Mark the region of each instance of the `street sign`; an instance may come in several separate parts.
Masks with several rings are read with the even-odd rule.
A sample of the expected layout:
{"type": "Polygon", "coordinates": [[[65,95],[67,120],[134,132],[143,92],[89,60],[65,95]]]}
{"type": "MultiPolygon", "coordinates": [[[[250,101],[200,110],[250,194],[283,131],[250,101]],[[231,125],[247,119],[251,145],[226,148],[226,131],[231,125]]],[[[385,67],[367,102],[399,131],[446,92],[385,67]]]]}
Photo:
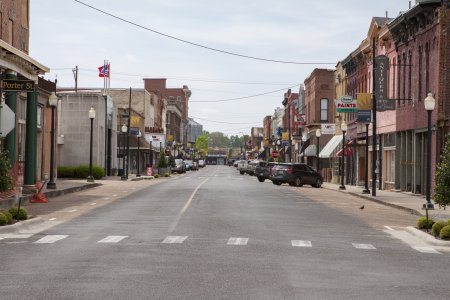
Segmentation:
{"type": "Polygon", "coordinates": [[[8,105],[4,104],[3,104],[0,109],[1,113],[0,120],[1,120],[0,125],[0,136],[6,136],[11,130],[15,128],[15,113],[10,109],[8,105]]]}
{"type": "Polygon", "coordinates": [[[354,100],[352,96],[342,96],[337,100],[336,101],[336,105],[337,111],[338,113],[343,112],[356,112],[357,110],[357,101],[355,98],[354,100]]]}
{"type": "Polygon", "coordinates": [[[325,135],[328,134],[334,135],[336,132],[336,124],[332,123],[328,124],[321,124],[321,133],[325,135]]]}
{"type": "Polygon", "coordinates": [[[35,85],[34,81],[30,80],[23,80],[7,79],[3,79],[1,82],[1,87],[3,91],[22,91],[33,92],[34,90],[35,85]]]}

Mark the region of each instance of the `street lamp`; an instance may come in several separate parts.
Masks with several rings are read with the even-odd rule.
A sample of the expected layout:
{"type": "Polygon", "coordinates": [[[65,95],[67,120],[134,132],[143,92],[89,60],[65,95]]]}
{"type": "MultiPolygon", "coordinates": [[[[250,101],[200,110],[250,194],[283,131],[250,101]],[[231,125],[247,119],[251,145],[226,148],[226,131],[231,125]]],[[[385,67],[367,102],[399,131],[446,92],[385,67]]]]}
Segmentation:
{"type": "Polygon", "coordinates": [[[317,143],[317,147],[316,151],[317,157],[317,172],[321,173],[320,172],[320,167],[319,150],[320,144],[321,130],[319,129],[316,130],[317,143]]]}
{"type": "Polygon", "coordinates": [[[55,138],[55,122],[54,118],[55,118],[54,114],[57,103],[57,97],[55,93],[56,92],[52,92],[50,96],[48,101],[51,108],[51,139],[50,160],[50,180],[47,184],[47,188],[50,189],[56,189],[56,184],[54,181],[54,160],[55,138]]]}
{"type": "Polygon", "coordinates": [[[125,154],[126,134],[128,130],[127,124],[126,126],[125,122],[121,128],[121,131],[123,135],[123,151],[122,156],[123,162],[123,166],[121,180],[127,180],[126,174],[125,171],[125,154]]]}
{"type": "Polygon", "coordinates": [[[427,96],[424,100],[425,111],[426,110],[428,114],[428,119],[427,142],[427,168],[428,172],[427,177],[426,203],[422,206],[427,210],[427,219],[428,217],[428,209],[434,209],[434,205],[432,204],[430,199],[431,191],[431,138],[432,140],[431,131],[431,115],[435,107],[436,100],[430,92],[427,96]]]}
{"type": "MultiPolygon", "coordinates": [[[[302,140],[301,146],[302,144],[301,148],[303,148],[304,143],[306,143],[307,139],[307,134],[303,133],[302,136],[301,142],[302,140]]],[[[301,154],[300,162],[303,163],[304,163],[304,152],[303,154],[301,153],[299,154],[301,154]]],[[[302,149],[300,149],[300,152],[301,152],[302,149]]]]}
{"type": "Polygon", "coordinates": [[[345,158],[345,133],[347,130],[347,125],[344,121],[342,124],[341,122],[341,130],[343,134],[342,147],[341,167],[341,184],[339,187],[340,190],[345,190],[346,188],[344,184],[344,176],[345,172],[344,168],[345,158]]]}
{"type": "Polygon", "coordinates": [[[365,164],[365,187],[363,191],[361,192],[364,194],[370,194],[370,190],[368,188],[368,182],[369,170],[368,172],[369,162],[368,158],[369,152],[369,136],[368,138],[369,123],[366,123],[365,125],[366,129],[366,133],[365,138],[366,142],[365,149],[365,155],[366,159],[365,164]]]}
{"type": "Polygon", "coordinates": [[[94,178],[92,175],[92,165],[93,147],[93,121],[95,118],[95,109],[92,107],[91,107],[88,113],[90,121],[90,153],[89,170],[89,174],[87,178],[87,182],[94,182],[94,178]]]}
{"type": "Polygon", "coordinates": [[[141,177],[140,170],[140,144],[141,132],[142,131],[138,130],[137,139],[138,148],[137,149],[137,172],[136,177],[141,177]]]}

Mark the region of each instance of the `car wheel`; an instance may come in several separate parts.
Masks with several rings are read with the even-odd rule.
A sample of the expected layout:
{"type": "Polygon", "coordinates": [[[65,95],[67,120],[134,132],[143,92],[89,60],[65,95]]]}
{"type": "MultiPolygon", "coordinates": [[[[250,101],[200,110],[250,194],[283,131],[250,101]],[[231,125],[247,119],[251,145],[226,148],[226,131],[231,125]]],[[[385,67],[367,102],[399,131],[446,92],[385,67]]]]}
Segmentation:
{"type": "Polygon", "coordinates": [[[298,187],[304,186],[303,185],[300,177],[297,177],[294,182],[294,185],[298,187]]]}
{"type": "Polygon", "coordinates": [[[239,172],[241,173],[239,174],[244,175],[244,172],[242,171],[239,172]]]}
{"type": "Polygon", "coordinates": [[[322,186],[322,180],[321,179],[317,179],[315,183],[314,187],[319,188],[322,186]]]}
{"type": "Polygon", "coordinates": [[[258,177],[258,181],[260,182],[264,182],[266,180],[264,178],[260,177],[258,177]]]}

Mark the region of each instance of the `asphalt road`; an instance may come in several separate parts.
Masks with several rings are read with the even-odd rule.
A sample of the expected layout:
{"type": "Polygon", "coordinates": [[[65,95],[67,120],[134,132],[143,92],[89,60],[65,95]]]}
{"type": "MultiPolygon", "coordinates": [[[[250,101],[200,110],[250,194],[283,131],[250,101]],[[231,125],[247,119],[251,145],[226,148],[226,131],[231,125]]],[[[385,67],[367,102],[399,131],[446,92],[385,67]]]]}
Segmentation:
{"type": "Polygon", "coordinates": [[[240,175],[233,167],[219,166],[208,166],[200,171],[187,173],[137,191],[122,199],[85,212],[54,227],[25,238],[12,238],[0,240],[0,299],[425,299],[448,299],[450,292],[448,277],[450,252],[428,253],[415,249],[386,232],[386,228],[394,229],[413,224],[417,217],[377,204],[371,204],[338,192],[308,187],[275,186],[269,181],[262,183],[247,175],[240,175]],[[365,209],[358,209],[364,203],[365,209]]]}

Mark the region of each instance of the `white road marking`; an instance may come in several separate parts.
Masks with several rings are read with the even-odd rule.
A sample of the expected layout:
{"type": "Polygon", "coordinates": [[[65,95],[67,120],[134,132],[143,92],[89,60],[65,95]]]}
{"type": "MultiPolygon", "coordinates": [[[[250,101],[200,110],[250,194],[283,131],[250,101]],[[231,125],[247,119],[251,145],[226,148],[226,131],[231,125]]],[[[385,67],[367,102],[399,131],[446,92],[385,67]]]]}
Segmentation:
{"type": "Polygon", "coordinates": [[[105,197],[104,200],[109,200],[110,198],[109,197],[105,197]]]}
{"type": "Polygon", "coordinates": [[[67,235],[48,235],[42,238],[37,241],[33,242],[36,243],[53,243],[57,241],[61,240],[69,236],[67,235]]]}
{"type": "Polygon", "coordinates": [[[116,194],[111,195],[114,197],[119,196],[116,194]]]}
{"type": "Polygon", "coordinates": [[[233,237],[229,238],[229,239],[227,243],[227,245],[247,245],[248,241],[248,238],[242,238],[233,237]]]}
{"type": "Polygon", "coordinates": [[[353,246],[358,249],[372,250],[376,249],[373,245],[369,244],[364,244],[352,243],[353,246]]]}
{"type": "Polygon", "coordinates": [[[49,221],[53,221],[57,219],[55,218],[50,218],[49,221]]]}
{"type": "Polygon", "coordinates": [[[89,204],[92,206],[98,204],[94,202],[94,203],[89,204]]]}
{"type": "Polygon", "coordinates": [[[311,241],[295,240],[291,240],[292,246],[295,247],[312,247],[312,245],[311,241]]]}
{"type": "Polygon", "coordinates": [[[127,193],[129,191],[124,190],[126,191],[123,191],[123,193],[127,193]]]}
{"type": "Polygon", "coordinates": [[[431,247],[418,246],[414,246],[416,247],[411,247],[414,249],[422,253],[438,254],[442,254],[433,248],[431,247]]]}
{"type": "Polygon", "coordinates": [[[13,241],[9,242],[6,242],[6,244],[24,244],[29,242],[27,241],[13,241]]]}
{"type": "Polygon", "coordinates": [[[78,209],[73,209],[67,212],[69,212],[70,213],[78,211],[76,210],[78,209]]]}
{"type": "Polygon", "coordinates": [[[124,239],[128,237],[129,236],[109,236],[97,242],[98,243],[117,243],[124,239]]]}
{"type": "Polygon", "coordinates": [[[384,226],[385,228],[392,231],[394,229],[388,226],[384,226]]]}
{"type": "Polygon", "coordinates": [[[161,242],[163,243],[167,243],[171,244],[176,243],[180,244],[184,242],[188,237],[189,236],[168,236],[161,242]]]}
{"type": "Polygon", "coordinates": [[[1,236],[3,237],[0,237],[0,239],[25,239],[30,237],[34,235],[32,234],[22,234],[18,233],[20,234],[5,234],[1,236]]]}
{"type": "Polygon", "coordinates": [[[5,238],[0,237],[0,240],[3,240],[5,238]]]}
{"type": "Polygon", "coordinates": [[[198,185],[193,192],[186,203],[182,209],[178,214],[175,219],[170,226],[168,230],[169,233],[173,232],[178,223],[182,216],[189,206],[198,190],[209,178],[207,178],[198,185]]]}

